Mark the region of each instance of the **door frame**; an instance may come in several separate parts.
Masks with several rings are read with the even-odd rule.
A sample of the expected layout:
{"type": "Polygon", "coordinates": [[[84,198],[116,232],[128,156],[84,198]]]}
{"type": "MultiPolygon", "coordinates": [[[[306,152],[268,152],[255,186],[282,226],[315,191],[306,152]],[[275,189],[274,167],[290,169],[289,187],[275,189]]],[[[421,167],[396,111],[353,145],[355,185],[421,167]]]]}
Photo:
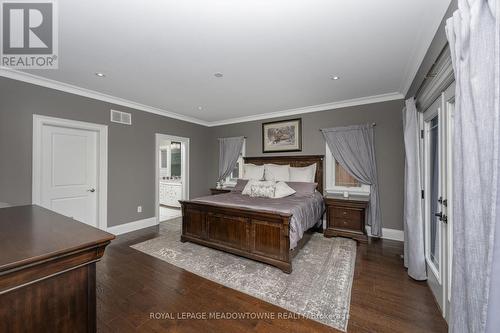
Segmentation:
{"type": "Polygon", "coordinates": [[[423,201],[424,213],[423,217],[425,232],[425,258],[428,275],[427,282],[446,321],[448,321],[450,313],[451,278],[453,239],[453,199],[452,181],[453,177],[452,168],[453,144],[452,140],[453,134],[453,117],[455,96],[454,95],[455,85],[453,81],[439,96],[421,115],[421,128],[424,132],[422,155],[422,175],[425,197],[423,201]],[[429,157],[428,136],[426,121],[435,116],[439,116],[438,150],[439,168],[440,177],[439,182],[439,196],[447,200],[447,204],[440,204],[440,212],[447,216],[447,222],[439,222],[439,273],[429,257],[430,249],[430,233],[428,220],[430,209],[429,205],[430,185],[430,180],[427,176],[429,172],[429,157]]]}
{"type": "Polygon", "coordinates": [[[33,138],[32,161],[32,203],[36,205],[41,205],[41,180],[42,176],[41,172],[42,148],[42,128],[46,125],[97,132],[97,169],[97,179],[98,189],[97,193],[98,197],[97,204],[97,228],[107,230],[107,200],[108,168],[108,125],[98,124],[66,119],[33,114],[33,138]]]}
{"type": "Polygon", "coordinates": [[[166,134],[156,133],[155,136],[155,217],[158,224],[160,216],[159,212],[160,208],[159,199],[160,174],[159,159],[160,141],[165,140],[181,142],[181,150],[184,146],[184,151],[180,151],[184,154],[181,162],[182,166],[181,165],[182,195],[182,200],[189,200],[190,196],[189,195],[189,166],[190,138],[170,135],[166,134]]]}

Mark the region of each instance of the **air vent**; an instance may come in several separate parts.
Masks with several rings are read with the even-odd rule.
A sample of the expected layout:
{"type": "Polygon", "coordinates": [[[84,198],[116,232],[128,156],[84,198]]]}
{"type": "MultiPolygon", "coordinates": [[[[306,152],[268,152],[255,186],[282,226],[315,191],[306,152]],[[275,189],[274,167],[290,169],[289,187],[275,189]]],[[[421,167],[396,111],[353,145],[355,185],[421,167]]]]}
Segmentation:
{"type": "Polygon", "coordinates": [[[131,125],[131,114],[129,113],[119,111],[115,110],[111,110],[111,122],[119,123],[129,125],[131,125]]]}

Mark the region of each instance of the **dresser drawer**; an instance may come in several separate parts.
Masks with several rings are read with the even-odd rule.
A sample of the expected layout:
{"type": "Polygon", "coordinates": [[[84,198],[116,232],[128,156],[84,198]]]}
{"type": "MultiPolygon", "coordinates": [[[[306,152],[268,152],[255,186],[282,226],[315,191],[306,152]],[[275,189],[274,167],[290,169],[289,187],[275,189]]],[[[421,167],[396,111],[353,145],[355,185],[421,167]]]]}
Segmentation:
{"type": "Polygon", "coordinates": [[[361,221],[361,220],[339,218],[337,217],[333,217],[333,227],[347,229],[351,230],[360,231],[362,230],[361,221]]]}
{"type": "Polygon", "coordinates": [[[333,211],[332,213],[334,218],[344,219],[357,220],[357,221],[361,220],[362,210],[358,210],[342,207],[337,207],[333,206],[335,207],[329,208],[333,211]]]}

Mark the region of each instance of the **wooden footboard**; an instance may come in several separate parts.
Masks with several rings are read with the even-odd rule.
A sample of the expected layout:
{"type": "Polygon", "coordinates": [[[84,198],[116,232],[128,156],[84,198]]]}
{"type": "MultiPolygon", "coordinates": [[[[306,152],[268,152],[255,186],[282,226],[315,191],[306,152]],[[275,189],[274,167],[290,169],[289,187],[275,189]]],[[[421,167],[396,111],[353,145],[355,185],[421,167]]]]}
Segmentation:
{"type": "Polygon", "coordinates": [[[182,208],[182,229],[181,242],[188,241],[221,250],[276,266],[286,273],[291,273],[292,269],[290,252],[289,225],[291,214],[282,214],[238,208],[232,208],[188,201],[180,201],[182,208]]]}

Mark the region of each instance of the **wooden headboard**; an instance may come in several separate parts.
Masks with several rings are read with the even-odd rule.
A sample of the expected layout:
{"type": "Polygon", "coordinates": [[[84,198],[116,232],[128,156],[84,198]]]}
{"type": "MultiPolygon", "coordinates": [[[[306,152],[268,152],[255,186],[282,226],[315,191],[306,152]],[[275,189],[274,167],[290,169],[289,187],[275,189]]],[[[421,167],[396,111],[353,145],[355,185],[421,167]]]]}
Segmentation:
{"type": "Polygon", "coordinates": [[[273,156],[251,157],[244,157],[244,162],[253,164],[257,165],[261,165],[269,163],[281,165],[288,165],[288,164],[292,167],[303,167],[311,165],[315,163],[317,164],[315,179],[315,182],[318,183],[317,190],[323,195],[323,188],[324,184],[323,177],[323,167],[324,155],[303,155],[301,156],[273,156]]]}

